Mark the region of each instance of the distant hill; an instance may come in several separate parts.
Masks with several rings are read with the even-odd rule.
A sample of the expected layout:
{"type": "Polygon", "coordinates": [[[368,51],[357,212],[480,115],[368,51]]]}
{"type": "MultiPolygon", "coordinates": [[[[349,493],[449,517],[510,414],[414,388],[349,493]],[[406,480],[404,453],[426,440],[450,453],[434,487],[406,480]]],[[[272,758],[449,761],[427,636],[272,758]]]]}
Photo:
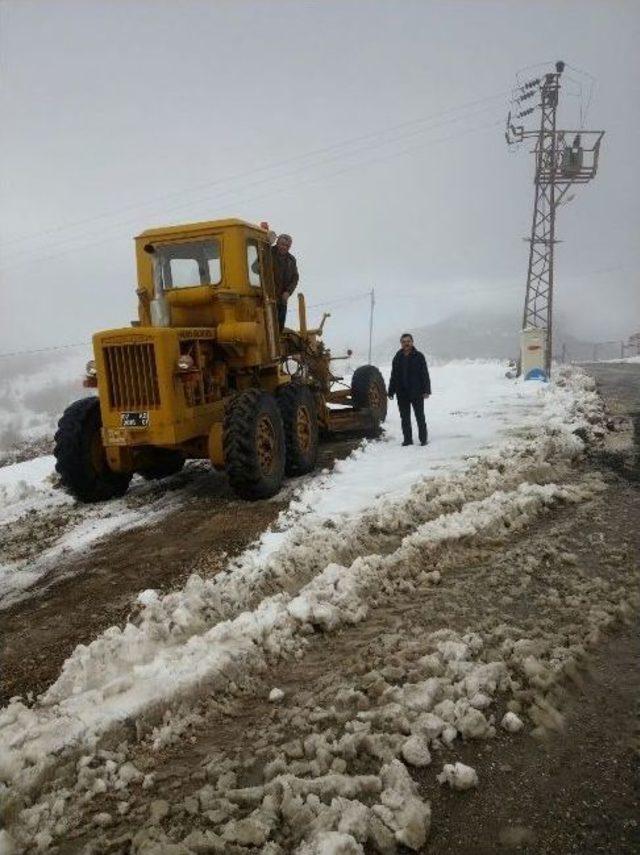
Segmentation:
{"type": "MultiPolygon", "coordinates": [[[[518,357],[521,314],[467,312],[459,314],[427,326],[416,327],[411,330],[418,348],[424,352],[432,359],[443,361],[454,359],[508,359],[518,357]]],[[[560,321],[554,335],[554,356],[561,357],[563,342],[566,346],[567,359],[579,361],[593,359],[594,343],[581,340],[567,332],[560,321]]],[[[375,361],[383,364],[389,361],[398,348],[398,334],[381,341],[374,350],[375,361]]],[[[610,355],[601,350],[598,358],[606,358],[610,355]]]]}

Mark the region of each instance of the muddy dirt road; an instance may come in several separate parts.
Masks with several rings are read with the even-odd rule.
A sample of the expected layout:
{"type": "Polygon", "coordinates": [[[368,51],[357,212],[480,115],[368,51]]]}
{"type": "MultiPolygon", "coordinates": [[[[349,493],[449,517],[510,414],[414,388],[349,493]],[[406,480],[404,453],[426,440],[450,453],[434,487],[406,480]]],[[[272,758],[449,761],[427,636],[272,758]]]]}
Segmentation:
{"type": "MultiPolygon", "coordinates": [[[[123,622],[132,609],[137,593],[147,588],[167,591],[179,586],[195,569],[204,577],[214,575],[229,558],[241,552],[271,524],[288,502],[297,480],[289,480],[282,492],[271,500],[251,503],[238,500],[231,491],[224,476],[214,471],[201,476],[198,470],[158,484],[157,492],[175,492],[178,506],[156,522],[110,535],[85,552],[60,557],[48,575],[33,588],[30,597],[1,612],[2,634],[0,653],[0,706],[13,696],[42,691],[56,678],[65,659],[78,644],[87,643],[106,627],[123,622]],[[55,581],[57,575],[63,576],[61,581],[55,581]]],[[[360,443],[360,439],[345,439],[321,445],[320,468],[330,468],[334,460],[344,458],[360,443]]],[[[31,517],[20,532],[20,549],[38,549],[34,531],[38,522],[31,517]]],[[[55,528],[55,521],[64,519],[63,512],[55,510],[46,523],[55,528]]]]}
{"type": "MultiPolygon", "coordinates": [[[[331,638],[315,638],[299,667],[276,668],[264,678],[265,694],[273,684],[286,691],[282,707],[263,701],[248,706],[242,697],[221,711],[209,711],[186,743],[167,749],[156,769],[159,782],[153,798],[167,802],[174,823],[193,833],[213,826],[188,800],[201,789],[211,757],[231,762],[239,786],[254,784],[265,764],[291,755],[291,726],[312,713],[341,736],[340,718],[331,717],[337,697],[351,698],[357,709],[375,708],[381,696],[412,670],[404,652],[441,626],[441,615],[448,614],[448,626],[463,632],[467,628],[518,624],[529,637],[574,638],[586,610],[606,605],[607,595],[604,585],[594,600],[585,592],[595,579],[637,589],[640,564],[640,494],[636,486],[639,433],[630,441],[630,431],[611,435],[612,453],[594,453],[591,466],[602,471],[607,485],[604,494],[583,506],[557,511],[526,531],[510,546],[490,543],[454,550],[443,563],[443,578],[437,588],[427,586],[419,597],[398,595],[377,611],[375,619],[331,638]],[[256,767],[241,746],[248,733],[261,756],[256,767]],[[565,603],[560,609],[545,598],[550,586],[557,586],[565,603]],[[372,686],[371,673],[378,674],[383,687],[372,686]]],[[[438,758],[438,762],[461,760],[475,768],[482,784],[471,793],[456,793],[439,786],[429,768],[418,776],[421,796],[430,799],[434,818],[424,853],[472,855],[518,850],[533,853],[633,853],[640,847],[638,778],[640,750],[640,621],[637,615],[582,661],[582,668],[552,695],[559,715],[538,738],[510,736],[503,731],[483,745],[473,741],[438,758]]],[[[594,366],[591,368],[612,414],[634,420],[640,401],[640,366],[594,366]]],[[[148,814],[148,799],[141,795],[129,808],[142,822],[148,814]]],[[[127,838],[131,823],[116,821],[108,839],[127,838]]],[[[79,839],[61,849],[65,852],[81,852],[92,836],[80,833],[79,839]]],[[[224,851],[225,842],[210,836],[211,851],[224,851]]],[[[143,768],[149,760],[143,748],[134,760],[143,768]]],[[[283,852],[292,851],[295,837],[282,840],[283,852]]],[[[307,718],[307,735],[315,730],[307,718]]]]}
{"type": "MultiPolygon", "coordinates": [[[[484,855],[516,850],[537,855],[624,855],[639,852],[640,660],[640,502],[637,410],[640,367],[595,366],[593,370],[618,427],[579,458],[527,459],[501,482],[484,477],[443,511],[438,494],[406,536],[372,527],[359,533],[361,562],[373,572],[366,612],[335,627],[312,618],[289,648],[268,647],[262,666],[233,675],[232,682],[198,693],[143,733],[127,721],[95,752],[58,770],[32,815],[53,817],[43,840],[52,852],[97,855],[104,852],[187,855],[204,852],[244,855],[401,853],[484,855]],[[474,768],[478,781],[467,791],[452,790],[438,782],[437,773],[458,760],[474,768]],[[464,533],[440,540],[418,539],[413,549],[405,544],[422,530],[443,525],[464,533]],[[499,501],[511,502],[507,516],[475,528],[466,524],[491,512],[499,501]],[[335,848],[321,849],[303,841],[328,833],[335,848]],[[527,495],[546,497],[528,504],[527,495]]],[[[202,569],[215,560],[201,546],[202,569]]]]}
{"type": "MultiPolygon", "coordinates": [[[[396,590],[390,601],[383,601],[371,620],[334,636],[315,636],[299,665],[275,664],[260,680],[238,688],[237,697],[202,709],[203,718],[188,727],[187,737],[156,751],[142,744],[127,758],[139,769],[153,772],[156,783],[151,792],[127,793],[126,816],[117,816],[117,795],[94,798],[81,823],[60,848],[61,853],[139,852],[159,852],[177,837],[197,851],[236,853],[248,851],[217,835],[219,820],[246,814],[245,805],[235,800],[252,797],[248,789],[280,772],[340,772],[346,764],[363,775],[376,767],[366,750],[385,756],[385,741],[406,740],[407,730],[393,704],[404,681],[418,680],[421,655],[430,655],[429,635],[440,630],[445,613],[449,629],[462,635],[471,626],[498,645],[502,627],[513,626],[540,645],[580,644],[590,632],[588,589],[597,578],[607,582],[599,588],[598,605],[610,607],[609,597],[640,559],[640,531],[629,533],[628,521],[640,517],[640,492],[618,484],[584,507],[559,509],[514,540],[508,547],[490,540],[453,549],[436,562],[426,555],[426,568],[443,572],[437,587],[428,583],[409,595],[396,590]],[[335,748],[349,738],[349,722],[370,715],[382,744],[370,744],[356,761],[335,748]],[[273,685],[285,692],[278,706],[266,699],[273,685]],[[109,829],[96,833],[95,816],[111,816],[109,829]],[[168,813],[157,824],[152,818],[158,805],[168,813]],[[547,595],[551,587],[560,591],[561,599],[552,601],[547,595]],[[231,773],[228,784],[221,783],[220,773],[231,773]]],[[[595,653],[583,658],[581,670],[547,696],[550,713],[540,705],[541,734],[511,736],[499,727],[493,740],[472,740],[436,752],[425,768],[411,769],[421,797],[431,802],[432,818],[429,840],[419,851],[429,855],[484,855],[512,851],[551,855],[604,853],[629,855],[638,851],[638,715],[640,639],[638,619],[628,626],[614,623],[610,639],[595,653]],[[475,768],[481,784],[470,792],[454,792],[437,784],[434,772],[458,760],[475,768]]],[[[310,816],[292,817],[274,852],[293,852],[310,816]]],[[[533,698],[531,686],[513,709],[522,714],[533,698]]],[[[508,707],[500,705],[495,718],[498,723],[508,707]]]]}
{"type": "Polygon", "coordinates": [[[609,410],[616,414],[625,414],[633,417],[640,409],[640,365],[632,363],[588,363],[583,366],[586,371],[594,377],[607,403],[609,410]]]}

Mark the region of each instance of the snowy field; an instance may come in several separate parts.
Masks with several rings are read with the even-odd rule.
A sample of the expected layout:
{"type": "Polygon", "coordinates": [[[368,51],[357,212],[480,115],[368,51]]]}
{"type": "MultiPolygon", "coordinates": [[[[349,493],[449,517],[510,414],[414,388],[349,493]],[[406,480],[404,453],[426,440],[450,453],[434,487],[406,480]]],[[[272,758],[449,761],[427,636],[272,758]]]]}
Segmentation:
{"type": "Polygon", "coordinates": [[[12,449],[53,437],[60,414],[70,402],[90,393],[82,385],[86,362],[92,357],[89,344],[56,351],[0,358],[0,464],[7,458],[11,459],[12,449]]]}
{"type": "MultiPolygon", "coordinates": [[[[208,685],[216,696],[244,675],[262,670],[268,651],[296,651],[311,627],[328,632],[366,620],[373,593],[416,556],[436,547],[506,525],[514,530],[557,501],[579,501],[590,492],[552,483],[552,473],[581,454],[583,444],[573,430],[592,430],[603,414],[591,380],[579,371],[560,372],[553,384],[522,383],[504,378],[505,365],[495,362],[468,362],[443,365],[433,377],[434,393],[427,406],[430,445],[400,448],[400,428],[395,403],[391,404],[386,433],[381,441],[365,443],[332,471],[301,480],[287,509],[258,542],[209,581],[193,575],[182,589],[162,597],[150,590],[139,593],[141,613],[135,624],[108,629],[87,646],[81,644],[65,663],[58,680],[33,704],[16,698],[0,715],[0,792],[6,798],[30,791],[66,751],[88,751],[110,727],[154,709],[169,708],[208,685]]],[[[15,515],[27,503],[37,511],[68,501],[52,486],[50,458],[5,468],[0,486],[5,492],[4,515],[15,515]]],[[[25,815],[32,836],[41,833],[43,842],[57,821],[52,801],[25,815]]],[[[462,786],[469,774],[454,768],[445,772],[451,786],[462,786]]],[[[445,652],[448,659],[465,659],[474,648],[463,645],[445,652]]],[[[402,788],[408,786],[397,769],[386,774],[402,788]]],[[[111,505],[94,511],[109,518],[111,505]]],[[[78,548],[86,548],[86,540],[78,536],[78,548]]]]}

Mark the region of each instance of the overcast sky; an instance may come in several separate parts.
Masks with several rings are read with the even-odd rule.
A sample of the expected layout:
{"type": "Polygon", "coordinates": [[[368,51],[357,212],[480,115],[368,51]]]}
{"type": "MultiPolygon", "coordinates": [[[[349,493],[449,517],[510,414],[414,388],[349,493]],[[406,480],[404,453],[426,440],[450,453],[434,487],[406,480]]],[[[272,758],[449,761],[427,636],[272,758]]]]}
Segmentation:
{"type": "Polygon", "coordinates": [[[234,215],[292,233],[308,304],[332,302],[328,344],[363,346],[367,338],[368,299],[346,300],[376,287],[376,339],[465,310],[511,310],[516,318],[523,302],[533,190],[533,159],[526,148],[510,152],[502,137],[509,93],[519,69],[561,59],[568,63],[560,119],[573,128],[587,105],[586,128],[606,129],[598,177],[559,212],[555,303],[574,333],[598,340],[625,337],[640,326],[639,75],[640,2],[574,2],[378,0],[258,0],[7,1],[0,3],[0,352],[84,341],[97,329],[126,325],[135,314],[133,236],[146,227],[234,215]]]}

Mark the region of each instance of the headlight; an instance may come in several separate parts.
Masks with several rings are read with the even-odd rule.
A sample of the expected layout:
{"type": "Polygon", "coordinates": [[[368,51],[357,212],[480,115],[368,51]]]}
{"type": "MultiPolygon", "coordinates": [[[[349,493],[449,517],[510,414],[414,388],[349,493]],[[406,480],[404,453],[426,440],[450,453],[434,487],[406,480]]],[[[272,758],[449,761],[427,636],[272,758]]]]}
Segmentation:
{"type": "Polygon", "coordinates": [[[182,354],[178,359],[177,363],[177,367],[179,371],[191,371],[194,367],[194,360],[190,355],[186,354],[182,354]]]}
{"type": "Polygon", "coordinates": [[[97,372],[95,360],[91,360],[87,362],[85,370],[87,377],[95,377],[97,374],[97,372]]]}

